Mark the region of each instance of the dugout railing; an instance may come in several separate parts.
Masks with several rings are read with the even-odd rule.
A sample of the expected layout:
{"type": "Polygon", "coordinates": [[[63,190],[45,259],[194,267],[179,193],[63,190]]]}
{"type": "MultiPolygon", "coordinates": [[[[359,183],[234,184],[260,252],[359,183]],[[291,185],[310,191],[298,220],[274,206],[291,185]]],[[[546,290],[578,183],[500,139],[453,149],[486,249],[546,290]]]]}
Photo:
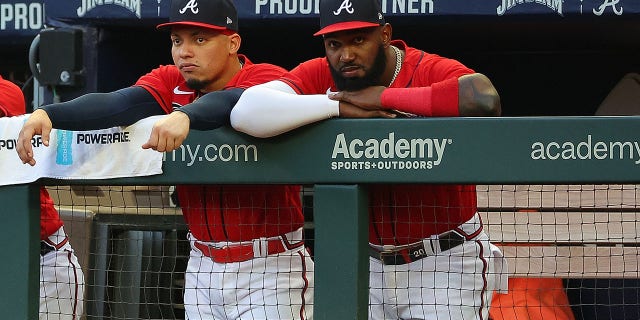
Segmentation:
{"type": "MultiPolygon", "coordinates": [[[[264,183],[268,184],[295,183],[313,185],[315,237],[315,314],[317,319],[367,319],[368,253],[367,238],[368,234],[366,185],[372,183],[471,183],[485,185],[598,184],[602,183],[633,184],[640,182],[640,140],[637,132],[640,122],[638,117],[524,117],[519,118],[478,118],[333,120],[308,126],[280,136],[268,139],[256,139],[226,128],[206,132],[192,131],[187,141],[178,151],[166,154],[162,174],[148,177],[101,180],[43,180],[33,184],[0,187],[0,200],[3,204],[1,221],[4,229],[0,236],[7,259],[0,266],[3,288],[0,298],[0,310],[11,319],[37,319],[39,218],[38,185],[161,185],[219,183],[264,183]]],[[[625,277],[638,277],[638,251],[635,245],[631,251],[624,251],[625,261],[632,261],[621,269],[625,277]]],[[[618,241],[622,246],[629,238],[618,241]]]]}

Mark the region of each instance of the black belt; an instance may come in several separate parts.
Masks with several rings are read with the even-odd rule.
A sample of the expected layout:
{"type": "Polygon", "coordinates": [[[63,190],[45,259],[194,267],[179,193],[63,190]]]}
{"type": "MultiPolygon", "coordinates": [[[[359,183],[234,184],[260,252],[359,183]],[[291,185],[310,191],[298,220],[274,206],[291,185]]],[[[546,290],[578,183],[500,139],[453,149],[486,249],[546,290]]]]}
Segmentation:
{"type": "Polygon", "coordinates": [[[437,252],[437,248],[429,248],[429,250],[425,249],[424,245],[425,241],[399,249],[389,250],[378,250],[370,246],[369,252],[370,256],[381,261],[384,265],[400,265],[410,263],[421,259],[434,253],[446,251],[464,243],[467,240],[462,236],[455,232],[450,232],[430,241],[437,241],[441,250],[437,252]]]}
{"type": "Polygon", "coordinates": [[[44,256],[49,253],[56,250],[57,249],[44,241],[39,241],[41,242],[40,255],[40,256],[44,256]]]}

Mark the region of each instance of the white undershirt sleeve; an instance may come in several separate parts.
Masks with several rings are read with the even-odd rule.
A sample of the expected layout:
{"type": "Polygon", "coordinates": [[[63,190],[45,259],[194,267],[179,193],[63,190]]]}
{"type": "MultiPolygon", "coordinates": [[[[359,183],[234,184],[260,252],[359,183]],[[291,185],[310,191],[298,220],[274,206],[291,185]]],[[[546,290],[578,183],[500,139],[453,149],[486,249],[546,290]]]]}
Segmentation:
{"type": "Polygon", "coordinates": [[[236,130],[256,137],[265,138],[275,136],[308,124],[334,117],[339,115],[339,101],[330,100],[325,94],[309,95],[299,95],[286,83],[278,80],[251,87],[245,90],[231,112],[230,120],[232,127],[236,130]]]}

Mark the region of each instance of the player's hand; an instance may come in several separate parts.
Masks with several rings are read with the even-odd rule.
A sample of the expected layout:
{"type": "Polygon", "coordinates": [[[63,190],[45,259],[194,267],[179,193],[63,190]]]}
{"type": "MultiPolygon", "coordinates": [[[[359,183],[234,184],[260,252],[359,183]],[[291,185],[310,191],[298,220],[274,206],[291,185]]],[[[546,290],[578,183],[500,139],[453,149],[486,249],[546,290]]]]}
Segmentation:
{"type": "Polygon", "coordinates": [[[190,118],[183,112],[175,111],[170,114],[157,121],[154,125],[148,141],[142,145],[142,149],[152,149],[161,152],[169,152],[179,148],[182,143],[186,138],[190,129],[190,118]]]}
{"type": "Polygon", "coordinates": [[[387,110],[382,109],[374,110],[370,110],[361,108],[347,102],[341,101],[339,105],[339,117],[344,118],[395,118],[396,114],[387,110]]]}
{"type": "Polygon", "coordinates": [[[32,144],[32,138],[37,135],[42,135],[42,144],[49,147],[50,134],[52,127],[52,123],[47,113],[41,109],[36,109],[25,122],[18,136],[17,144],[17,148],[16,148],[18,155],[24,164],[28,164],[34,166],[36,163],[34,156],[32,144]]]}
{"type": "Polygon", "coordinates": [[[335,93],[329,94],[329,99],[347,102],[364,109],[373,110],[379,110],[384,108],[381,104],[381,94],[387,88],[382,86],[372,86],[356,91],[342,91],[335,93]]]}

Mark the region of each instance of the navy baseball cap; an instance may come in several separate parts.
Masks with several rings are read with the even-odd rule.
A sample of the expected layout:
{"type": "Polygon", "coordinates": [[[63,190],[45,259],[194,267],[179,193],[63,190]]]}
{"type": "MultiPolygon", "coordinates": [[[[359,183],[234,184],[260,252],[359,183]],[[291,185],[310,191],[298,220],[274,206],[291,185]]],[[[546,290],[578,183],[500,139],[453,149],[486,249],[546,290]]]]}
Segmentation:
{"type": "Polygon", "coordinates": [[[340,31],[379,26],[384,25],[385,21],[382,12],[379,0],[320,0],[319,8],[320,22],[320,30],[313,35],[316,36],[340,31]]]}
{"type": "Polygon", "coordinates": [[[221,31],[225,30],[238,31],[238,24],[237,11],[232,0],[172,0],[169,18],[169,22],[157,25],[156,29],[162,29],[178,25],[183,25],[201,27],[221,31]]]}

